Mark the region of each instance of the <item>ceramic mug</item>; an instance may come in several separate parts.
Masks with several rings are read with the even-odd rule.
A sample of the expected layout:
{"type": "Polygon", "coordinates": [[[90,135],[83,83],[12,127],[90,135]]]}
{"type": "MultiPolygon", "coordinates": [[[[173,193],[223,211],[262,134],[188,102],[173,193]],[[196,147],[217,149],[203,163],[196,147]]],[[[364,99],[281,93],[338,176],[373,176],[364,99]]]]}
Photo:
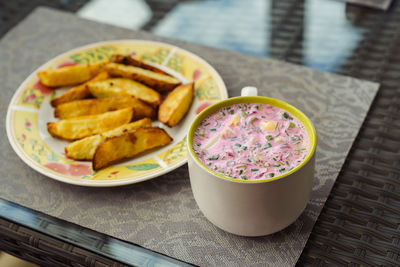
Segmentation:
{"type": "Polygon", "coordinates": [[[199,114],[192,123],[188,133],[188,166],[191,186],[196,203],[207,219],[220,228],[231,233],[244,236],[263,236],[279,231],[291,224],[298,218],[305,208],[308,202],[312,188],[315,164],[316,132],[309,118],[297,108],[283,101],[267,97],[257,96],[257,89],[253,87],[244,87],[240,97],[234,97],[221,101],[210,106],[199,114]],[[286,173],[272,178],[256,180],[242,180],[228,177],[207,168],[196,156],[193,149],[193,142],[194,132],[205,118],[224,107],[243,103],[255,103],[268,104],[288,111],[303,123],[309,136],[310,144],[306,157],[297,167],[286,173]]]}

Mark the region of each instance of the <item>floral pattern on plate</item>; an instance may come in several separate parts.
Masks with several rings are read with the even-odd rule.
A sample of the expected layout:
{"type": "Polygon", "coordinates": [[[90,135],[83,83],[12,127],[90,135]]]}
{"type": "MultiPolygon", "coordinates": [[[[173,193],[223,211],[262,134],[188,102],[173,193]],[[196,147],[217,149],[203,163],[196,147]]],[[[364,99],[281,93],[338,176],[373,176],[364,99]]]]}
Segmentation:
{"type": "Polygon", "coordinates": [[[173,170],[187,162],[186,139],[186,134],[191,122],[201,108],[209,103],[227,98],[227,90],[220,76],[209,64],[194,54],[174,46],[163,43],[137,40],[120,40],[93,44],[67,52],[51,60],[42,66],[28,77],[17,90],[11,102],[7,116],[7,131],[11,145],[22,160],[37,171],[49,177],[63,182],[87,186],[114,186],[134,183],[153,178],[173,170]],[[64,147],[68,142],[51,137],[47,131],[47,122],[56,120],[53,115],[53,110],[49,103],[53,98],[69,89],[65,88],[54,90],[41,84],[36,75],[38,71],[50,68],[58,68],[76,64],[93,63],[110,58],[113,53],[130,54],[142,60],[156,65],[182,81],[183,83],[195,81],[195,97],[192,105],[187,114],[177,127],[169,128],[155,120],[152,125],[164,128],[174,140],[170,145],[157,150],[144,153],[133,159],[108,167],[97,172],[93,171],[90,162],[76,161],[67,158],[64,153],[64,147]]]}

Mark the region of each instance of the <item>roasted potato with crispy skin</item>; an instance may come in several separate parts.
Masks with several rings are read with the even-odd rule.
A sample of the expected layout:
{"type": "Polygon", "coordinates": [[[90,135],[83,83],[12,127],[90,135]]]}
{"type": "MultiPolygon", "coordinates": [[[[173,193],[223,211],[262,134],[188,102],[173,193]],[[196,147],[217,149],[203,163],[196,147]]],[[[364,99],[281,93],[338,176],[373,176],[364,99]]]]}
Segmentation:
{"type": "Polygon", "coordinates": [[[106,98],[110,97],[127,95],[133,96],[139,99],[148,103],[154,107],[158,106],[162,99],[160,94],[156,91],[138,82],[129,79],[123,78],[113,78],[105,80],[96,82],[91,82],[87,84],[87,87],[93,96],[97,98],[106,98]]]}
{"type": "Polygon", "coordinates": [[[133,66],[126,65],[114,63],[110,63],[106,65],[106,69],[110,74],[112,76],[118,77],[122,77],[132,79],[142,83],[160,92],[166,92],[170,91],[181,83],[179,80],[171,76],[159,73],[133,66]]]}
{"type": "Polygon", "coordinates": [[[122,96],[120,97],[115,97],[100,99],[90,99],[74,101],[66,103],[60,105],[55,108],[54,116],[57,118],[64,119],[88,115],[93,115],[121,109],[131,107],[135,109],[133,120],[140,119],[146,117],[154,118],[155,110],[150,106],[141,101],[134,97],[130,96],[122,96]]]}
{"type": "Polygon", "coordinates": [[[54,137],[56,137],[67,140],[74,140],[79,139],[96,134],[108,131],[122,125],[130,122],[133,116],[134,111],[133,108],[120,109],[122,110],[113,111],[97,115],[92,115],[84,116],[62,120],[55,122],[51,122],[47,123],[48,132],[54,137]]]}
{"type": "Polygon", "coordinates": [[[186,84],[176,87],[173,91],[169,93],[167,97],[160,106],[158,112],[158,119],[162,122],[170,127],[172,127],[179,123],[184,116],[188,110],[192,102],[194,93],[194,83],[189,83],[191,84],[186,84]]]}
{"type": "Polygon", "coordinates": [[[134,66],[137,67],[166,75],[171,76],[171,75],[159,68],[146,63],[142,61],[138,60],[133,57],[129,55],[125,56],[120,54],[115,54],[110,58],[110,62],[121,64],[134,66]]]}
{"type": "Polygon", "coordinates": [[[53,87],[59,87],[64,86],[75,85],[80,83],[85,82],[91,79],[103,70],[108,61],[103,61],[98,63],[90,64],[81,64],[55,69],[50,69],[43,71],[38,72],[38,76],[42,84],[46,86],[53,87]]]}
{"type": "Polygon", "coordinates": [[[106,132],[81,139],[71,143],[65,147],[65,154],[70,158],[76,160],[92,160],[96,149],[99,144],[107,138],[120,135],[125,132],[133,130],[142,127],[151,127],[151,119],[145,117],[144,119],[134,122],[127,124],[121,126],[106,132]]]}
{"type": "Polygon", "coordinates": [[[121,135],[108,138],[98,146],[93,157],[92,168],[96,171],[104,167],[121,160],[130,158],[140,153],[153,148],[166,145],[170,143],[172,139],[165,130],[157,127],[150,127],[148,128],[141,128],[123,133],[121,135]]]}
{"type": "Polygon", "coordinates": [[[51,101],[51,106],[55,107],[61,104],[69,102],[86,98],[90,96],[91,96],[90,92],[86,86],[87,82],[91,82],[103,80],[110,78],[110,77],[107,72],[101,72],[92,79],[85,83],[70,89],[68,91],[61,95],[55,98],[51,101]]]}

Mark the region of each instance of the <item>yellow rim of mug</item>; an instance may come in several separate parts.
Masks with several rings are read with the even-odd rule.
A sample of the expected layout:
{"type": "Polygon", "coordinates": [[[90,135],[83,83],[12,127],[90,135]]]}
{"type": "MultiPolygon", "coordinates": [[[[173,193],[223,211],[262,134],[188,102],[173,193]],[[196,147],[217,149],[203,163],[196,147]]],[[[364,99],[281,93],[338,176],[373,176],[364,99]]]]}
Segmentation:
{"type": "Polygon", "coordinates": [[[285,177],[295,172],[304,166],[310,159],[315,152],[316,144],[316,131],[311,121],[305,114],[295,107],[283,101],[272,98],[260,96],[241,96],[227,99],[216,103],[203,110],[195,119],[191,125],[188,134],[188,151],[198,164],[200,166],[207,171],[218,177],[235,182],[250,183],[256,183],[274,181],[285,177]],[[209,115],[219,110],[224,107],[243,103],[253,103],[268,104],[280,108],[289,112],[302,122],[306,129],[310,140],[310,145],[309,150],[304,160],[296,167],[290,171],[281,175],[275,177],[256,180],[243,180],[224,176],[209,169],[198,159],[193,150],[193,139],[194,133],[201,121],[202,121],[209,115]]]}

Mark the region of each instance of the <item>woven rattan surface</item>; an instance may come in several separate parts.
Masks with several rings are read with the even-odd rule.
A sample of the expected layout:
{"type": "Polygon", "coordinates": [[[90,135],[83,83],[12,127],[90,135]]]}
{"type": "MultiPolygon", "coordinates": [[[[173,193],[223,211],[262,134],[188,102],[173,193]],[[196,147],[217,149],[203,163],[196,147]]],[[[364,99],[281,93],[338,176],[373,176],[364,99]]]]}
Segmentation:
{"type": "MultiPolygon", "coordinates": [[[[318,220],[298,264],[317,266],[333,265],[352,266],[400,266],[400,101],[400,2],[395,0],[389,11],[383,12],[347,5],[346,16],[364,31],[363,40],[350,57],[339,69],[332,71],[355,77],[381,83],[380,89],[341,172],[318,220]]],[[[303,64],[302,55],[298,53],[304,44],[298,35],[287,44],[287,50],[276,49],[273,56],[291,62],[303,64]]],[[[293,1],[292,11],[287,13],[292,19],[283,19],[276,32],[283,28],[291,29],[289,35],[293,36],[302,31],[301,26],[296,27],[296,23],[289,23],[304,15],[304,4],[300,1],[293,1]]],[[[282,43],[283,39],[277,35],[274,41],[282,43]]],[[[341,36],[330,36],[339,41],[341,36]]]]}
{"type": "MultiPolygon", "coordinates": [[[[345,14],[353,23],[363,29],[363,39],[348,58],[337,68],[322,69],[381,83],[381,87],[372,107],[330,195],[299,261],[299,265],[323,266],[328,265],[373,266],[379,265],[392,266],[399,265],[400,261],[400,123],[399,115],[400,96],[400,2],[395,0],[387,13],[348,5],[345,14]]],[[[302,50],[304,46],[302,22],[305,10],[304,1],[273,1],[274,7],[271,20],[273,25],[270,56],[295,63],[308,65],[303,60],[302,50]]],[[[25,257],[13,246],[17,240],[25,244],[26,254],[32,256],[37,248],[34,244],[40,244],[40,238],[27,238],[26,229],[1,220],[2,234],[7,232],[10,243],[9,252],[20,257],[25,257]]],[[[67,245],[47,240],[42,242],[69,252],[70,259],[79,259],[79,250],[67,245]]],[[[45,246],[41,246],[42,254],[36,254],[38,258],[46,254],[45,246]]],[[[341,42],[341,36],[333,36],[328,31],[326,34],[341,42]]],[[[326,49],[320,57],[328,57],[330,50],[326,49]]],[[[51,256],[56,261],[65,263],[61,257],[51,256]]],[[[108,264],[108,262],[99,260],[99,264],[108,264]]]]}

